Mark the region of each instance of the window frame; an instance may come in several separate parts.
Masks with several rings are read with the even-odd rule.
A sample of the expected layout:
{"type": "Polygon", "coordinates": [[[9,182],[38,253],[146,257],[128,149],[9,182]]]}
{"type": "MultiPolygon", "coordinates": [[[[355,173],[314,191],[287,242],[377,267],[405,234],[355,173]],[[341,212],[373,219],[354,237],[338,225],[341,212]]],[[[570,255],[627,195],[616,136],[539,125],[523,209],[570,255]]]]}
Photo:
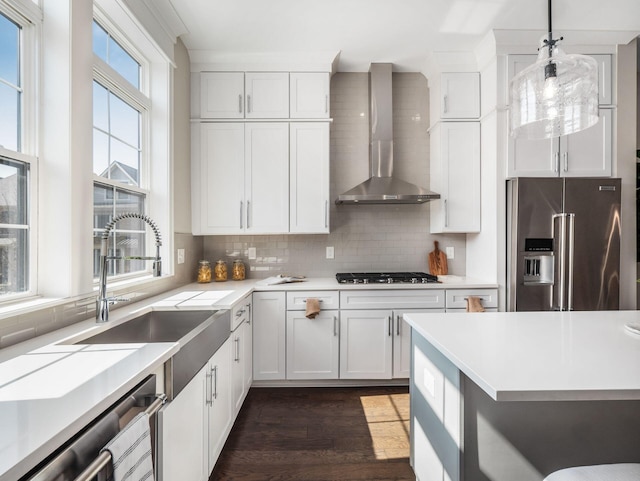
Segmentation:
{"type": "Polygon", "coordinates": [[[28,279],[25,291],[0,296],[0,305],[10,303],[38,295],[38,246],[37,242],[38,236],[37,211],[38,199],[38,153],[39,125],[38,121],[39,69],[39,45],[41,37],[43,15],[41,9],[30,0],[14,0],[10,3],[0,3],[0,13],[20,27],[19,42],[19,87],[21,91],[20,101],[19,138],[19,152],[0,146],[0,157],[26,165],[28,173],[27,190],[27,246],[28,265],[25,270],[28,279]]]}
{"type": "MultiPolygon", "coordinates": [[[[144,210],[141,214],[148,215],[151,196],[150,144],[152,109],[152,100],[148,97],[149,85],[149,63],[143,55],[133,46],[113,23],[98,9],[94,9],[94,15],[93,20],[128,54],[140,65],[140,90],[136,89],[129,81],[95,53],[93,55],[93,82],[96,82],[111,94],[118,97],[127,104],[140,112],[140,168],[138,186],[131,185],[93,174],[92,189],[98,185],[132,193],[144,195],[144,210]]],[[[152,270],[151,263],[145,262],[143,270],[122,274],[108,275],[108,279],[113,282],[148,277],[152,270]]],[[[154,245],[151,238],[145,228],[145,252],[150,252],[154,245]]],[[[102,228],[94,227],[92,231],[93,236],[99,233],[102,228]]],[[[98,277],[94,277],[94,287],[99,283],[98,277]]],[[[112,231],[114,237],[118,231],[117,225],[112,231]]]]}

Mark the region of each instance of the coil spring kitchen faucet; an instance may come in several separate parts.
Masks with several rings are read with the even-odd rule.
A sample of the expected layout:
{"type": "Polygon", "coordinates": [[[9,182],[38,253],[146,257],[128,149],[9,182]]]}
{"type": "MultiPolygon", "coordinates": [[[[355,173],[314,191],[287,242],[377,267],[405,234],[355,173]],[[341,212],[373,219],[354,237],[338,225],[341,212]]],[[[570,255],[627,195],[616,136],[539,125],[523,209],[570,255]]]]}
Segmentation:
{"type": "Polygon", "coordinates": [[[100,261],[99,284],[99,292],[96,301],[96,323],[102,323],[108,321],[109,311],[109,305],[119,302],[130,301],[126,298],[112,297],[107,297],[107,264],[109,260],[153,260],[153,277],[161,277],[161,267],[160,248],[162,245],[160,232],[154,221],[145,215],[136,213],[123,213],[113,218],[105,227],[101,238],[100,261]],[[133,256],[108,256],[108,239],[111,231],[117,222],[127,218],[141,219],[151,227],[155,236],[156,253],[155,257],[133,256]]]}

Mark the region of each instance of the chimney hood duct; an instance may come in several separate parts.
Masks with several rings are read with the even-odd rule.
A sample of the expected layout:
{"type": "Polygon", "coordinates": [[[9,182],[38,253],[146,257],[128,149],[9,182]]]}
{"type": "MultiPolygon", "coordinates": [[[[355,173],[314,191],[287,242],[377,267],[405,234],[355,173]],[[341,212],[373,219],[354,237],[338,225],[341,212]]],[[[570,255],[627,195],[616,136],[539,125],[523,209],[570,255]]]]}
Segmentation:
{"type": "Polygon", "coordinates": [[[413,184],[393,177],[393,123],[392,100],[392,63],[375,63],[370,65],[369,76],[370,124],[370,178],[339,196],[335,201],[336,205],[345,204],[417,204],[440,198],[440,195],[413,184]]]}

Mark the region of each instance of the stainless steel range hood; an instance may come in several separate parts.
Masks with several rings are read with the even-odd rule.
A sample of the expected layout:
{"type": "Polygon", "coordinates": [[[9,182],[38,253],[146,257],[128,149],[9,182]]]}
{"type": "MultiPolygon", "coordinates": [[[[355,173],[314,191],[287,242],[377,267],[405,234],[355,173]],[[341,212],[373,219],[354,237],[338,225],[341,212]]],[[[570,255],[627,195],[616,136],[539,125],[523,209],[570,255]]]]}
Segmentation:
{"type": "Polygon", "coordinates": [[[376,63],[370,65],[369,76],[370,120],[370,178],[339,196],[334,203],[339,204],[417,204],[440,198],[440,195],[413,184],[393,177],[393,123],[392,100],[392,63],[376,63]]]}

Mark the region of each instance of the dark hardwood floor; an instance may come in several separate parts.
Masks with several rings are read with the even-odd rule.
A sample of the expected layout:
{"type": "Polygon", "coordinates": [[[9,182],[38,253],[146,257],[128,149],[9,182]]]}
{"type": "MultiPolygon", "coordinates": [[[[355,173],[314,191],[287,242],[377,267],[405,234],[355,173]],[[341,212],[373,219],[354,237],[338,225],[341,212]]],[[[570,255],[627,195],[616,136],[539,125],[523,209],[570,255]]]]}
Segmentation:
{"type": "Polygon", "coordinates": [[[249,393],[209,481],[415,481],[415,476],[409,464],[409,396],[407,387],[375,387],[371,388],[252,388],[249,393]]]}

